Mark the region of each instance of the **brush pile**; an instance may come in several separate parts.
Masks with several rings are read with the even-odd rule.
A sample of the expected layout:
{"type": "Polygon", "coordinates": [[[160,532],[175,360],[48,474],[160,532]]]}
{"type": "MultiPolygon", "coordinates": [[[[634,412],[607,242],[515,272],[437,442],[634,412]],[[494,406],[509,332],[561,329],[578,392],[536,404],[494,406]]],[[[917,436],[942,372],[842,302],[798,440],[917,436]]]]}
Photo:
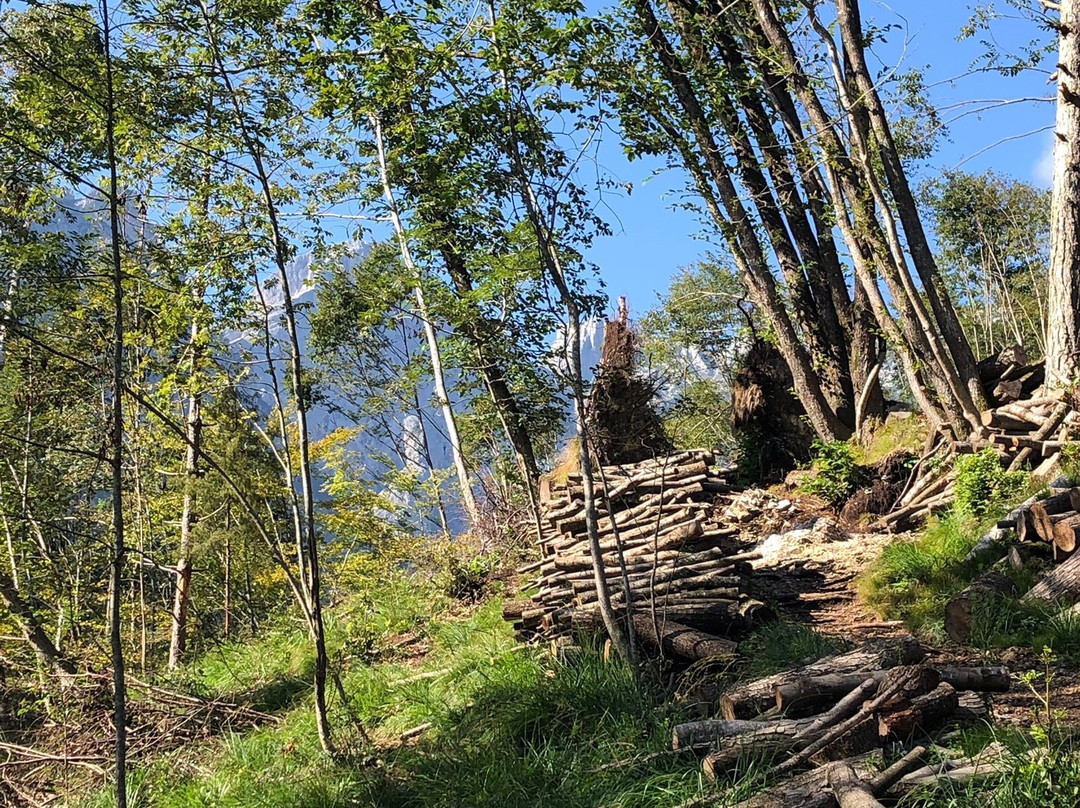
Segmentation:
{"type": "Polygon", "coordinates": [[[875,799],[888,793],[898,796],[938,777],[949,777],[948,768],[920,769],[927,748],[918,746],[893,766],[873,776],[867,769],[868,752],[897,743],[906,744],[959,721],[981,719],[988,715],[987,694],[1009,690],[1010,674],[1001,667],[947,667],[925,664],[924,651],[912,637],[870,641],[854,651],[839,654],[729,690],[720,700],[721,718],[676,725],[671,743],[675,752],[692,751],[702,756],[704,774],[713,781],[729,774],[751,755],[767,755],[775,761],[769,775],[779,784],[738,806],[804,807],[808,805],[880,805],[875,800],[848,802],[844,796],[853,789],[875,799]]]}
{"type": "MultiPolygon", "coordinates": [[[[734,645],[720,638],[767,616],[770,610],[745,594],[744,583],[756,554],[746,552],[737,528],[723,527],[718,514],[735,499],[738,488],[727,481],[732,470],[719,468],[711,451],[694,450],[633,464],[606,466],[597,475],[598,526],[607,583],[615,608],[625,615],[627,606],[623,575],[625,568],[635,625],[645,644],[689,660],[713,655],[734,645]]],[[[541,487],[542,515],[541,559],[520,569],[533,580],[538,593],[529,601],[508,602],[503,612],[523,639],[565,639],[597,622],[597,593],[586,527],[581,475],[572,473],[560,481],[545,479],[541,487]]]]}

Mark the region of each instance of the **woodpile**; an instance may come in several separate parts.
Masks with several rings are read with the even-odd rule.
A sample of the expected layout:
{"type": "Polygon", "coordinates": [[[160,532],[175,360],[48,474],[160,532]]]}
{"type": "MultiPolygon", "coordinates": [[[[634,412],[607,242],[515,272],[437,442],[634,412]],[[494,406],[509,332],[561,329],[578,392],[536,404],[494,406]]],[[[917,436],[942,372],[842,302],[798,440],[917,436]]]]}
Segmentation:
{"type": "MultiPolygon", "coordinates": [[[[731,646],[721,638],[770,615],[767,606],[745,594],[744,577],[752,571],[748,562],[757,557],[742,548],[737,529],[720,525],[718,514],[740,490],[727,480],[732,470],[719,468],[711,451],[694,450],[633,464],[602,467],[596,491],[600,509],[598,528],[604,556],[604,571],[615,607],[625,616],[628,604],[623,575],[629,585],[629,604],[637,633],[647,647],[688,660],[730,653],[731,646]]],[[[520,569],[534,584],[537,593],[529,600],[508,602],[503,617],[513,621],[519,636],[526,639],[565,640],[577,630],[598,626],[596,585],[586,532],[583,490],[580,475],[572,473],[563,480],[544,479],[541,486],[541,559],[520,569]]]]}
{"type": "Polygon", "coordinates": [[[672,750],[694,752],[702,757],[703,772],[710,779],[719,779],[736,769],[747,756],[767,755],[775,761],[769,774],[778,783],[740,806],[862,806],[879,805],[878,797],[901,795],[952,771],[966,771],[972,761],[956,761],[954,766],[939,765],[940,771],[923,766],[926,747],[918,747],[878,774],[871,774],[866,765],[870,751],[898,743],[908,743],[961,720],[986,716],[986,694],[1008,691],[1011,677],[1003,667],[937,667],[922,662],[924,651],[912,637],[875,641],[851,652],[834,656],[732,689],[720,700],[722,718],[677,725],[673,730],[672,750]]]}
{"type": "MultiPolygon", "coordinates": [[[[980,425],[964,440],[957,441],[941,439],[915,464],[907,486],[892,508],[874,525],[877,529],[898,532],[913,529],[931,516],[948,510],[953,503],[955,492],[955,473],[953,461],[959,455],[977,452],[989,446],[996,450],[1008,472],[1030,467],[1034,476],[1049,479],[1060,462],[1062,450],[1071,442],[1071,434],[1080,427],[1080,416],[1065,393],[1046,394],[1042,391],[1043,373],[1041,363],[1028,363],[1026,355],[1018,345],[990,360],[980,363],[980,376],[993,407],[982,413],[980,425]]],[[[1062,527],[1063,541],[1067,541],[1067,527],[1062,527]]]]}

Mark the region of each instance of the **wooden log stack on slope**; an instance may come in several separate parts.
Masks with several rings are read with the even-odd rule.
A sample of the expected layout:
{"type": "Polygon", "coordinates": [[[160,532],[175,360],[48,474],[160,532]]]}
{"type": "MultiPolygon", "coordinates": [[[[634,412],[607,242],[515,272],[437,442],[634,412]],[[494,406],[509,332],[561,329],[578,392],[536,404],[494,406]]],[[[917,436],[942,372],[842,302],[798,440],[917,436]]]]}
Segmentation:
{"type": "MultiPolygon", "coordinates": [[[[730,470],[719,468],[711,451],[693,450],[638,463],[606,466],[598,477],[599,529],[605,569],[615,608],[625,613],[628,605],[622,577],[625,570],[635,624],[646,645],[667,654],[692,659],[715,655],[724,643],[709,642],[709,635],[725,635],[769,614],[765,605],[745,595],[743,581],[753,557],[740,543],[737,530],[722,526],[715,516],[739,489],[726,480],[730,470]]],[[[509,602],[503,613],[523,638],[562,639],[595,622],[596,596],[591,557],[585,532],[584,496],[580,476],[572,473],[563,480],[544,479],[541,486],[542,516],[541,559],[520,569],[537,590],[531,601],[509,602]]]]}

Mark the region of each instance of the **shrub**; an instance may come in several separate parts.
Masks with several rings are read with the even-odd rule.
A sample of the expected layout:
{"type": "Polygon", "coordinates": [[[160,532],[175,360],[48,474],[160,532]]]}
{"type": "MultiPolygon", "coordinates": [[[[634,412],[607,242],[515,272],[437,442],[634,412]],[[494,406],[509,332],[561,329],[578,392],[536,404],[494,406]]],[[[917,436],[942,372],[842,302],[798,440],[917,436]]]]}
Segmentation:
{"type": "Polygon", "coordinates": [[[1067,479],[1070,485],[1075,486],[1080,485],[1080,443],[1070,442],[1062,448],[1061,452],[1060,467],[1061,474],[1067,479]]]}
{"type": "Polygon", "coordinates": [[[1003,469],[998,455],[993,448],[989,447],[977,453],[959,457],[956,461],[957,478],[955,486],[956,494],[955,506],[958,511],[977,517],[987,516],[1021,494],[1028,484],[1028,475],[1023,472],[1008,472],[1003,469]]]}
{"type": "Polygon", "coordinates": [[[827,443],[816,441],[813,445],[816,455],[812,464],[814,475],[803,483],[802,489],[806,492],[817,496],[834,506],[841,504],[853,493],[859,482],[859,468],[856,462],[854,448],[846,442],[838,441],[827,443]]]}

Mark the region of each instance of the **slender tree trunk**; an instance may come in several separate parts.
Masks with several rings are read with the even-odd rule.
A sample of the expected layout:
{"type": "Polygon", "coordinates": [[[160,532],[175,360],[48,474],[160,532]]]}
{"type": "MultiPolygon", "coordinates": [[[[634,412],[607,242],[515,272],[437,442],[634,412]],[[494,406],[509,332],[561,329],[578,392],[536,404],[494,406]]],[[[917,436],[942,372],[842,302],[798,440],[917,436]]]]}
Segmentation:
{"type": "Polygon", "coordinates": [[[596,495],[596,480],[591,453],[591,441],[586,418],[587,395],[585,390],[581,352],[581,312],[573,289],[564,269],[558,246],[544,220],[540,204],[523,162],[519,144],[514,136],[516,117],[513,99],[509,99],[507,111],[511,168],[519,187],[527,215],[539,248],[540,258],[545,271],[557,290],[567,315],[567,333],[565,337],[564,351],[574,404],[575,425],[580,444],[580,469],[582,476],[586,528],[601,619],[619,657],[630,664],[635,658],[634,645],[628,633],[633,631],[631,624],[624,630],[612,606],[603,553],[599,537],[596,495]]]}
{"type": "Polygon", "coordinates": [[[106,73],[105,135],[109,172],[108,199],[110,218],[109,226],[113,300],[113,339],[111,363],[112,400],[110,430],[112,481],[113,548],[108,603],[111,660],[113,669],[115,749],[115,799],[118,808],[127,808],[126,769],[127,758],[126,729],[127,715],[125,665],[122,637],[121,610],[122,579],[126,556],[123,501],[123,470],[122,466],[124,434],[123,406],[124,366],[123,272],[120,241],[122,229],[118,179],[118,165],[115,147],[115,103],[111,40],[112,32],[108,0],[102,0],[102,38],[106,73]]]}
{"type": "Polygon", "coordinates": [[[297,321],[287,269],[288,262],[286,241],[279,222],[277,202],[269,174],[265,166],[262,146],[253,134],[228,69],[225,64],[216,39],[213,18],[204,0],[200,6],[206,24],[213,60],[226,91],[246,151],[251,160],[268,221],[270,239],[283,300],[283,312],[289,347],[288,366],[294,393],[296,439],[303,510],[302,543],[306,550],[306,593],[310,626],[316,652],[314,678],[316,723],[320,744],[326,754],[335,754],[326,698],[326,686],[329,666],[321,601],[321,583],[318,538],[315,525],[314,493],[310,458],[307,391],[297,328],[297,321]]]}
{"type": "Polygon", "coordinates": [[[1058,26],[1059,42],[1053,183],[1051,210],[1051,230],[1046,351],[1046,386],[1051,389],[1062,389],[1075,384],[1080,378],[1080,0],[1061,0],[1058,26]]]}
{"type": "Polygon", "coordinates": [[[227,500],[226,505],[224,541],[224,623],[223,629],[226,641],[230,639],[232,631],[232,556],[231,536],[232,528],[231,500],[227,500]]]}
{"type": "Polygon", "coordinates": [[[376,145],[382,190],[398,242],[402,261],[415,282],[414,293],[417,305],[417,312],[423,327],[428,347],[435,390],[443,415],[463,503],[471,525],[477,524],[478,511],[463,453],[455,415],[446,385],[437,336],[423,293],[421,274],[413,259],[407,235],[399,213],[390,180],[380,118],[372,113],[370,121],[376,145]]]}
{"type": "MultiPolygon", "coordinates": [[[[187,435],[184,470],[184,490],[180,529],[180,543],[175,586],[168,668],[173,671],[181,664],[186,648],[188,611],[192,571],[193,527],[197,519],[194,486],[198,473],[198,462],[202,428],[201,413],[201,396],[197,393],[191,393],[188,398],[186,421],[185,425],[187,435]]],[[[197,353],[198,326],[193,322],[191,330],[192,352],[197,353]]],[[[193,355],[192,366],[193,371],[197,361],[193,355]]]]}
{"type": "Polygon", "coordinates": [[[0,572],[0,596],[6,609],[17,622],[25,638],[44,663],[69,679],[77,673],[75,665],[63,656],[46,632],[32,609],[22,597],[14,583],[6,574],[0,572]]]}
{"type": "MultiPolygon", "coordinates": [[[[500,328],[480,311],[472,311],[460,326],[461,333],[474,345],[479,361],[476,370],[486,385],[505,425],[512,448],[525,471],[525,483],[535,490],[539,480],[539,468],[534,448],[518,398],[511,390],[498,357],[497,345],[502,338],[500,328]]],[[[467,302],[475,295],[474,283],[464,256],[458,246],[459,232],[455,222],[454,205],[440,202],[429,186],[430,177],[407,172],[397,180],[413,197],[425,199],[424,211],[416,211],[416,221],[426,229],[442,261],[459,300],[467,302]]],[[[387,18],[381,0],[362,0],[363,9],[372,23],[381,23],[387,18]]],[[[416,117],[412,99],[405,95],[394,110],[406,120],[416,117]]],[[[421,152],[410,156],[425,158],[426,154],[421,152]]],[[[418,104],[423,109],[425,104],[422,99],[418,104]]]]}
{"type": "Polygon", "coordinates": [[[922,281],[923,289],[956,369],[967,389],[976,412],[980,412],[988,406],[980,382],[975,359],[943,282],[919,216],[918,209],[896,146],[887,117],[864,57],[864,40],[857,0],[836,0],[839,26],[846,58],[851,67],[861,100],[867,107],[870,123],[877,140],[878,152],[916,270],[922,281]]]}
{"type": "Polygon", "coordinates": [[[717,225],[728,241],[736,261],[746,268],[744,278],[755,301],[768,317],[792,372],[797,392],[815,431],[825,440],[849,437],[851,433],[839,420],[824,395],[820,378],[813,366],[813,359],[800,338],[785,309],[753,222],[742,204],[704,110],[688,77],[688,71],[661,27],[649,0],[634,0],[633,5],[638,21],[656,54],[665,79],[671,86],[692,132],[709,178],[727,215],[720,218],[717,225]]]}

